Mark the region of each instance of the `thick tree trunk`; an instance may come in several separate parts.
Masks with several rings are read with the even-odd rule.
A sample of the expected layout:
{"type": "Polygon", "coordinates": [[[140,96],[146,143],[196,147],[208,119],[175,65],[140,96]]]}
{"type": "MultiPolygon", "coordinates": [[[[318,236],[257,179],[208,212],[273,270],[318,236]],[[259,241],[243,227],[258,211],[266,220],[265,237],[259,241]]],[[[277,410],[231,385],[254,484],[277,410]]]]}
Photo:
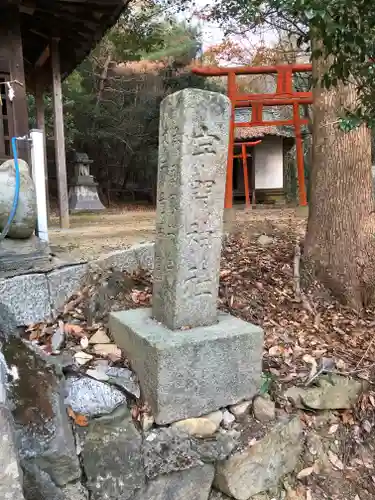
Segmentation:
{"type": "MultiPolygon", "coordinates": [[[[309,218],[304,250],[305,271],[313,272],[338,298],[358,309],[375,301],[375,219],[373,213],[374,207],[372,191],[371,158],[371,145],[370,132],[365,126],[348,133],[342,132],[338,126],[338,118],[343,111],[354,106],[356,101],[355,85],[341,86],[327,92],[317,86],[314,91],[313,136],[313,162],[311,174],[311,194],[309,206],[309,218]]],[[[313,65],[313,73],[315,77],[325,71],[324,63],[316,60],[313,65]]]]}

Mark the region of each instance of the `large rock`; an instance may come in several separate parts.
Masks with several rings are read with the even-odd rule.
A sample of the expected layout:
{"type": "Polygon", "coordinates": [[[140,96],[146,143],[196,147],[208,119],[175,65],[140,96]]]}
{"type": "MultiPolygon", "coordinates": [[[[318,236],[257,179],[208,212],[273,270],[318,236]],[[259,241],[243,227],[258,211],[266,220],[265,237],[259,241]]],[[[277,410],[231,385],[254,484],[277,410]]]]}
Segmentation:
{"type": "Polygon", "coordinates": [[[135,492],[144,486],[145,480],[141,446],[141,436],[135,428],[130,415],[120,421],[108,422],[96,422],[90,425],[83,445],[82,462],[87,478],[87,487],[90,491],[92,500],[125,500],[132,499],[135,492]]]}
{"type": "MultiPolygon", "coordinates": [[[[20,190],[18,203],[16,213],[8,233],[8,237],[12,238],[23,239],[29,238],[35,230],[37,217],[36,202],[36,196],[34,184],[29,172],[29,167],[25,161],[19,159],[20,181],[20,190]]],[[[15,191],[15,171],[14,160],[8,160],[0,165],[0,232],[5,226],[12,208],[15,191]]]]}
{"type": "Polygon", "coordinates": [[[25,500],[88,500],[88,493],[80,482],[71,483],[61,488],[55,485],[48,474],[42,471],[34,464],[27,463],[29,464],[24,464],[23,475],[23,479],[25,496],[25,500]]]}
{"type": "Polygon", "coordinates": [[[143,456],[146,474],[148,478],[153,478],[159,475],[196,467],[200,466],[204,463],[213,463],[218,460],[225,460],[235,448],[238,442],[238,433],[221,431],[216,434],[215,438],[207,439],[197,439],[190,437],[185,433],[177,429],[169,428],[161,428],[147,433],[143,442],[143,456]]]}
{"type": "Polygon", "coordinates": [[[72,408],[75,413],[83,415],[90,418],[111,413],[118,407],[122,405],[126,405],[126,396],[119,390],[112,386],[90,377],[78,376],[71,376],[66,381],[65,387],[67,395],[65,399],[65,404],[72,408]]]}
{"type": "Polygon", "coordinates": [[[57,367],[50,364],[47,358],[38,354],[18,338],[11,338],[3,344],[3,352],[8,365],[18,376],[11,386],[10,396],[16,431],[16,440],[22,464],[35,464],[44,472],[48,474],[56,485],[63,486],[80,478],[81,472],[75,446],[74,439],[64,404],[63,384],[57,367]]]}
{"type": "Polygon", "coordinates": [[[274,420],[276,415],[275,403],[269,399],[265,398],[261,396],[257,396],[254,400],[253,405],[253,412],[256,419],[261,422],[268,422],[274,420]]]}
{"type": "Polygon", "coordinates": [[[297,464],[303,448],[303,429],[299,418],[295,417],[287,423],[280,423],[268,434],[253,446],[241,453],[235,454],[225,461],[218,464],[214,482],[216,488],[237,500],[246,500],[277,485],[278,481],[286,474],[294,470],[297,464]]]}
{"type": "Polygon", "coordinates": [[[12,418],[10,411],[0,402],[0,496],[1,500],[24,500],[22,488],[22,475],[19,466],[17,453],[14,444],[12,418]]]}
{"type": "Polygon", "coordinates": [[[189,435],[192,436],[201,438],[210,437],[218,430],[220,423],[215,422],[205,417],[199,418],[193,418],[179,421],[172,424],[172,427],[189,435]]]}
{"type": "Polygon", "coordinates": [[[284,393],[284,397],[293,401],[296,406],[302,408],[310,408],[315,410],[344,409],[349,409],[353,407],[364,388],[363,382],[352,379],[342,376],[331,374],[333,375],[319,377],[316,382],[316,386],[307,388],[291,387],[284,393]]]}
{"type": "Polygon", "coordinates": [[[159,477],[153,481],[150,482],[145,490],[138,493],[133,500],[165,500],[169,499],[178,500],[208,500],[214,475],[214,467],[210,465],[191,469],[159,477]]]}

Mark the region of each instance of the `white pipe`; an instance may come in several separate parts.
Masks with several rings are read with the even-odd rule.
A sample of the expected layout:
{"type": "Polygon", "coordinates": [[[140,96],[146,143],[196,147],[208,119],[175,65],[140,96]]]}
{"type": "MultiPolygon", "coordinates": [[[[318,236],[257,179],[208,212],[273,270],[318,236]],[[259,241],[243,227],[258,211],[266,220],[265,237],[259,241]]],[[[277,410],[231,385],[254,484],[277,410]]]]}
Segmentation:
{"type": "Polygon", "coordinates": [[[49,241],[48,232],[48,219],[47,212],[46,189],[45,172],[46,170],[44,148],[44,138],[43,131],[35,129],[30,131],[31,147],[32,175],[36,192],[37,214],[37,224],[36,235],[42,240],[47,242],[49,241]]]}

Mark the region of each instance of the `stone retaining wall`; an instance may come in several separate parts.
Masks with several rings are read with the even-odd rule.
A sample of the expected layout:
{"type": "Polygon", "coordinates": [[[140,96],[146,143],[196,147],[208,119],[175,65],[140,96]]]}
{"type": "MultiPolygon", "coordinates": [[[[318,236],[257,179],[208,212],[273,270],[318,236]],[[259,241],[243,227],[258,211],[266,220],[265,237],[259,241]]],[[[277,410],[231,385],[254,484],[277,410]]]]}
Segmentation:
{"type": "MultiPolygon", "coordinates": [[[[0,450],[0,498],[7,500],[214,500],[258,498],[257,494],[276,487],[280,478],[296,467],[303,444],[303,428],[298,416],[278,416],[273,401],[263,398],[256,404],[249,401],[200,417],[179,421],[166,426],[155,426],[152,417],[137,401],[134,384],[120,388],[120,380],[128,369],[118,368],[120,377],[114,385],[82,374],[66,373],[60,356],[48,356],[42,350],[31,343],[22,341],[16,335],[4,340],[2,349],[9,368],[7,370],[2,357],[0,388],[0,428],[2,439],[0,450]],[[247,436],[256,430],[257,440],[249,445],[247,436]],[[13,415],[9,411],[5,397],[8,392],[13,415]],[[78,410],[81,417],[85,415],[85,420],[78,421],[74,416],[78,410]]],[[[112,378],[116,378],[116,368],[111,368],[112,378]]]]}
{"type": "Polygon", "coordinates": [[[146,243],[133,246],[127,249],[109,253],[92,262],[65,266],[46,272],[35,272],[31,274],[24,274],[8,278],[0,279],[0,292],[1,302],[14,316],[18,325],[26,325],[43,321],[55,316],[58,310],[71,295],[79,289],[92,266],[98,266],[104,269],[112,268],[131,273],[139,269],[152,270],[153,265],[154,243],[146,243]]]}

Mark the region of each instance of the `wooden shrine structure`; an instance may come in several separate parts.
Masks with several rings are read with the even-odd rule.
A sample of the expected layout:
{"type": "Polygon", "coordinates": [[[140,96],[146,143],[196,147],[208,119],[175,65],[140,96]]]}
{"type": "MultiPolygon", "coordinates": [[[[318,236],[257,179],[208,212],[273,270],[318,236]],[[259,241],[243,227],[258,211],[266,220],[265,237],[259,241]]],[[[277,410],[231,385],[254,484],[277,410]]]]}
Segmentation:
{"type": "MultiPolygon", "coordinates": [[[[26,136],[29,132],[27,97],[28,92],[35,95],[37,114],[37,128],[44,130],[44,118],[43,95],[46,89],[52,89],[54,108],[54,136],[61,228],[69,228],[68,193],[66,165],[63,111],[61,83],[89,53],[100,40],[104,34],[117,20],[121,12],[129,4],[129,0],[0,0],[0,87],[1,95],[0,118],[0,161],[11,156],[10,139],[14,136],[19,137],[26,136]],[[15,98],[10,99],[7,91],[8,87],[7,81],[11,84],[15,98]]],[[[28,157],[27,144],[19,141],[19,156],[27,161],[28,157]]]]}
{"type": "Polygon", "coordinates": [[[299,194],[299,203],[303,206],[307,205],[307,201],[304,174],[304,162],[302,132],[301,128],[308,123],[306,118],[300,116],[300,105],[307,104],[312,104],[313,100],[312,92],[303,92],[295,91],[293,87],[293,74],[311,72],[312,64],[291,64],[286,65],[251,67],[253,66],[235,67],[195,67],[192,72],[205,77],[222,76],[227,76],[227,93],[232,105],[229,140],[225,203],[225,208],[233,208],[233,160],[235,156],[235,146],[241,146],[241,151],[239,155],[242,159],[245,189],[246,205],[250,205],[247,164],[247,146],[256,146],[255,142],[235,144],[235,127],[283,126],[293,126],[295,131],[297,170],[299,194]],[[272,93],[242,93],[238,91],[236,77],[242,75],[262,75],[273,74],[276,78],[276,91],[272,93]],[[263,118],[263,108],[275,106],[292,106],[293,114],[292,119],[283,119],[268,121],[263,118]],[[247,122],[235,122],[235,108],[250,108],[251,116],[247,122]]]}

